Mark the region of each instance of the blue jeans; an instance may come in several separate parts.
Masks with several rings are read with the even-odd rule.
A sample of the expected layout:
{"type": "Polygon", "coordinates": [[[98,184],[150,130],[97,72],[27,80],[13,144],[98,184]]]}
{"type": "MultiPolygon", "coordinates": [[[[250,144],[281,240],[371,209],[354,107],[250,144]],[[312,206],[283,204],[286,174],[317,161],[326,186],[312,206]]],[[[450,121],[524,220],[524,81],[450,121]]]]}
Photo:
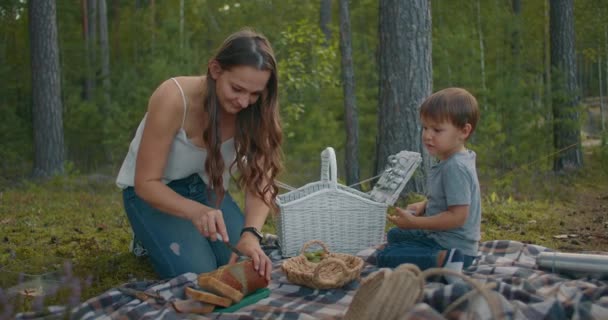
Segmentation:
{"type": "MultiPolygon", "coordinates": [[[[391,228],[387,235],[387,244],[384,249],[380,250],[377,255],[378,266],[394,268],[403,263],[411,263],[416,265],[422,270],[436,267],[440,267],[437,262],[439,253],[449,249],[440,245],[425,232],[421,230],[412,230],[396,228],[391,228]]],[[[475,257],[473,256],[464,255],[464,268],[471,265],[475,257]]]]}
{"type": "MultiPolygon", "coordinates": [[[[186,272],[202,273],[212,271],[228,262],[231,252],[224,244],[219,241],[213,242],[201,234],[190,221],[158,210],[147,203],[136,194],[133,187],[129,187],[123,190],[124,207],[136,238],[140,241],[147,251],[154,268],[161,278],[171,278],[186,272]]],[[[210,207],[215,207],[215,194],[211,191],[211,198],[208,198],[207,187],[197,173],[186,178],[170,182],[166,185],[183,197],[196,201],[210,207]]],[[[227,229],[230,241],[234,246],[240,238],[240,231],[244,224],[244,216],[241,210],[227,192],[220,206],[227,229]]]]}

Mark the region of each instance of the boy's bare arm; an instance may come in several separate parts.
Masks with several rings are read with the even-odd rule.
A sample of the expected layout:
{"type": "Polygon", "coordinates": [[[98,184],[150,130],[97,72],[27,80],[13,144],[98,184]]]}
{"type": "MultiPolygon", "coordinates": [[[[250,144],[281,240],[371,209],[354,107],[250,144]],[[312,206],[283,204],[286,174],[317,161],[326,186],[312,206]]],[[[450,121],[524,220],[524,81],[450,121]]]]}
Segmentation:
{"type": "Polygon", "coordinates": [[[459,205],[457,206],[452,206],[448,207],[448,210],[432,216],[416,216],[400,208],[396,208],[398,214],[387,218],[397,226],[404,229],[414,229],[437,230],[447,230],[461,227],[465,223],[468,216],[469,209],[469,205],[459,205]]]}

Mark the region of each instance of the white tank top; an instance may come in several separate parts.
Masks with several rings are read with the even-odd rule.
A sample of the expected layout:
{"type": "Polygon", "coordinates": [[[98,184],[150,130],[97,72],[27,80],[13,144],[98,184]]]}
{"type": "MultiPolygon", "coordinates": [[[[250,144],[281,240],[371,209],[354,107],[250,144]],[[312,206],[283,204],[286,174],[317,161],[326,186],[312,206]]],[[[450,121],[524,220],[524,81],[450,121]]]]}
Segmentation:
{"type": "MultiPolygon", "coordinates": [[[[182,96],[184,107],[184,113],[181,126],[173,141],[168,156],[168,160],[163,175],[162,180],[165,184],[175,180],[184,178],[196,173],[200,176],[207,185],[209,185],[207,176],[204,170],[204,165],[207,155],[207,150],[194,145],[188,138],[184,129],[184,124],[187,111],[187,101],[184,92],[182,88],[175,78],[171,78],[177,86],[182,96]]],[[[136,164],[136,159],[142,136],[147,116],[147,112],[139,125],[134,138],[131,142],[129,149],[118,174],[116,181],[117,186],[123,189],[134,185],[134,180],[136,164]]],[[[223,183],[224,189],[228,189],[230,177],[229,168],[236,158],[236,154],[233,137],[222,143],[220,150],[225,164],[225,169],[223,175],[223,183]]]]}

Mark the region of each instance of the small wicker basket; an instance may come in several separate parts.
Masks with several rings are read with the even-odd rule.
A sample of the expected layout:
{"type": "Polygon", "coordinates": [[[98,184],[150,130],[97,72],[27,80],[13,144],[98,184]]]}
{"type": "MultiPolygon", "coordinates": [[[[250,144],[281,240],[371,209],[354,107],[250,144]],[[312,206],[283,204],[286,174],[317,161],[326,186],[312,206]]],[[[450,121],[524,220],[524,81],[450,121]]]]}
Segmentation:
{"type": "Polygon", "coordinates": [[[281,267],[290,282],[296,284],[316,289],[328,289],[339,288],[356,279],[359,279],[364,262],[361,258],[353,255],[338,253],[331,253],[323,242],[318,240],[311,240],[304,244],[299,255],[288,259],[283,262],[281,267]],[[320,245],[326,254],[325,258],[319,262],[310,262],[305,255],[307,249],[314,244],[320,245]]]}

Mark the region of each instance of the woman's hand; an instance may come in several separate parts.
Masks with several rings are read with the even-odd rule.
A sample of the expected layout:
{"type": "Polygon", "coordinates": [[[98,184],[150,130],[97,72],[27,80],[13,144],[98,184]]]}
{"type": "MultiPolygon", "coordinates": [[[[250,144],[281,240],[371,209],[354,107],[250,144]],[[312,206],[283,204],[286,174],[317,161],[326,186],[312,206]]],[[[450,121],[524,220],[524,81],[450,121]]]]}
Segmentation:
{"type": "Polygon", "coordinates": [[[218,209],[212,209],[206,211],[200,212],[196,214],[191,217],[191,221],[201,234],[209,238],[213,241],[217,241],[217,233],[221,236],[224,241],[229,241],[227,232],[223,217],[222,211],[218,209]]]}
{"type": "MultiPolygon", "coordinates": [[[[254,269],[259,272],[260,276],[264,276],[269,282],[271,279],[272,263],[270,259],[264,252],[261,248],[258,238],[248,232],[242,234],[241,238],[237,244],[236,247],[240,252],[247,256],[251,258],[253,262],[254,269]]],[[[233,253],[230,259],[229,263],[235,263],[238,259],[237,255],[233,253]]]]}
{"type": "Polygon", "coordinates": [[[386,218],[393,223],[398,227],[404,229],[413,229],[417,228],[415,223],[416,219],[420,219],[415,215],[413,211],[406,210],[396,207],[396,215],[390,215],[386,218]]]}

